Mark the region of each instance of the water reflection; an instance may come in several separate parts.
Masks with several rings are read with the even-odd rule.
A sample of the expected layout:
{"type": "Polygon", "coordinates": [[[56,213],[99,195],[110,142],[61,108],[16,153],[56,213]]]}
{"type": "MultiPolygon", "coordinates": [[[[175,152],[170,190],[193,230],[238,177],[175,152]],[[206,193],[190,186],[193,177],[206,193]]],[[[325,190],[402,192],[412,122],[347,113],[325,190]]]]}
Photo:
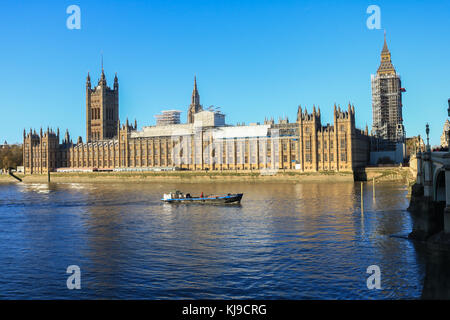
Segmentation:
{"type": "Polygon", "coordinates": [[[435,297],[447,294],[444,267],[448,261],[441,256],[431,259],[427,252],[408,240],[391,237],[392,234],[406,235],[411,230],[411,220],[407,211],[406,186],[393,184],[377,184],[375,204],[371,184],[364,184],[364,215],[361,211],[361,188],[359,183],[308,183],[300,184],[266,183],[214,183],[202,184],[142,183],[68,184],[29,184],[0,186],[0,191],[6,196],[0,199],[0,226],[4,232],[0,233],[0,297],[69,298],[113,298],[188,299],[192,298],[291,299],[370,299],[435,297]],[[244,192],[242,206],[167,205],[159,200],[163,193],[174,189],[197,194],[244,192]],[[65,268],[73,263],[79,265],[83,273],[82,292],[69,292],[65,287],[65,268]],[[382,269],[382,291],[368,290],[366,286],[366,268],[374,263],[382,269]]]}
{"type": "Polygon", "coordinates": [[[22,192],[34,192],[42,194],[49,194],[51,190],[55,188],[56,186],[55,184],[39,183],[33,183],[29,184],[19,184],[19,187],[22,192]]]}

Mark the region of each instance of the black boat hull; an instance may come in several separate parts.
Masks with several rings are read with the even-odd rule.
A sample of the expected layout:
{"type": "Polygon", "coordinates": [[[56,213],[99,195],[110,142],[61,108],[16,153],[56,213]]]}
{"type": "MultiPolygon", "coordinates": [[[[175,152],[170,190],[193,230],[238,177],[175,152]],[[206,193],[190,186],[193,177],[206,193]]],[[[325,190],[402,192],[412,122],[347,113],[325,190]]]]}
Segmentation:
{"type": "Polygon", "coordinates": [[[226,204],[240,204],[243,194],[232,194],[232,195],[220,197],[215,197],[193,198],[171,199],[163,199],[161,200],[167,203],[188,204],[194,203],[199,204],[217,204],[221,205],[226,204]]]}

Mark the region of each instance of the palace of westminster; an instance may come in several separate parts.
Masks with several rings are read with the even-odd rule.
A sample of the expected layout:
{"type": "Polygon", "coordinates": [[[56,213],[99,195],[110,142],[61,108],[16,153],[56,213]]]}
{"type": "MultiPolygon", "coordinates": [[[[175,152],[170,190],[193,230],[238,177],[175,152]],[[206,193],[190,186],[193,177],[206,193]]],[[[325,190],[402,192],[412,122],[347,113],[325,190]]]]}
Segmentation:
{"type": "Polygon", "coordinates": [[[121,123],[119,119],[119,86],[116,74],[113,87],[108,87],[103,67],[97,86],[92,87],[89,72],[86,81],[86,142],[80,136],[75,144],[71,139],[67,130],[61,142],[59,128],[55,133],[52,129],[24,132],[23,137],[24,170],[26,174],[54,172],[103,171],[200,170],[243,170],[288,169],[304,172],[325,171],[350,171],[367,165],[370,158],[370,147],[374,137],[369,135],[367,125],[365,131],[355,127],[355,107],[349,104],[345,111],[334,105],[333,124],[322,125],[320,109],[313,108],[311,113],[299,106],[295,123],[286,119],[280,119],[277,124],[273,119],[267,119],[262,123],[228,125],[225,121],[225,115],[219,111],[210,109],[203,109],[195,80],[186,123],[180,123],[178,110],[165,111],[154,126],[145,126],[139,131],[136,123],[121,123]]]}

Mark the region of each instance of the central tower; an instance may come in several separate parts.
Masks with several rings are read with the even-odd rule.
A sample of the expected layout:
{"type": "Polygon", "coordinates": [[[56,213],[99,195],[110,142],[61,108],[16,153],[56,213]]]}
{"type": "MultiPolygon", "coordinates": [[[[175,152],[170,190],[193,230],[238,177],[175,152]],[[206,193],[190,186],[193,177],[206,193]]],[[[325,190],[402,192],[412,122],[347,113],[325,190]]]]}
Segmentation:
{"type": "Polygon", "coordinates": [[[88,72],[86,84],[86,138],[87,142],[111,139],[116,135],[119,118],[118,81],[117,72],[115,76],[113,89],[107,86],[107,84],[102,61],[102,69],[101,76],[96,87],[92,89],[91,86],[90,76],[88,72]]]}
{"type": "Polygon", "coordinates": [[[194,87],[191,100],[191,103],[188,110],[187,122],[190,123],[194,123],[194,114],[199,112],[203,110],[202,106],[200,104],[200,99],[199,94],[197,88],[196,77],[194,77],[194,87]]]}

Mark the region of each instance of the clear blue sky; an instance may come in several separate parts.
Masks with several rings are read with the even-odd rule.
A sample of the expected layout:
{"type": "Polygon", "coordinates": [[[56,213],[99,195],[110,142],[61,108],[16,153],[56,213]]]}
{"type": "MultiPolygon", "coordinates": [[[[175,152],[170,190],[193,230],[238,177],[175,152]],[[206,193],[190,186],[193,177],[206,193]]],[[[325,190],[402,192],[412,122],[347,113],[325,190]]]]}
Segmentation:
{"type": "Polygon", "coordinates": [[[370,75],[377,71],[383,42],[383,30],[370,30],[366,27],[367,7],[374,3],[381,7],[381,27],[386,30],[394,66],[400,74],[405,88],[403,112],[407,136],[424,135],[426,121],[430,123],[432,143],[437,145],[447,114],[447,100],[450,96],[450,1],[296,1],[268,0],[248,1],[223,0],[185,1],[120,1],[108,0],[86,1],[3,1],[0,6],[0,30],[2,44],[0,52],[0,85],[1,91],[0,141],[21,142],[23,128],[58,127],[62,130],[68,128],[74,138],[80,135],[85,139],[85,81],[88,70],[95,84],[100,75],[100,53],[104,52],[104,64],[108,83],[112,85],[114,73],[118,73],[120,89],[120,120],[137,118],[138,126],[155,124],[154,115],[165,109],[181,109],[184,121],[192,90],[193,79],[196,74],[202,104],[220,106],[230,124],[238,122],[261,122],[267,117],[287,116],[294,122],[299,103],[311,110],[313,104],[321,107],[323,123],[332,122],[332,107],[335,102],[345,107],[350,100],[355,106],[357,127],[363,128],[372,123],[370,75]],[[66,8],[73,4],[81,7],[81,30],[66,29],[66,8]]]}

